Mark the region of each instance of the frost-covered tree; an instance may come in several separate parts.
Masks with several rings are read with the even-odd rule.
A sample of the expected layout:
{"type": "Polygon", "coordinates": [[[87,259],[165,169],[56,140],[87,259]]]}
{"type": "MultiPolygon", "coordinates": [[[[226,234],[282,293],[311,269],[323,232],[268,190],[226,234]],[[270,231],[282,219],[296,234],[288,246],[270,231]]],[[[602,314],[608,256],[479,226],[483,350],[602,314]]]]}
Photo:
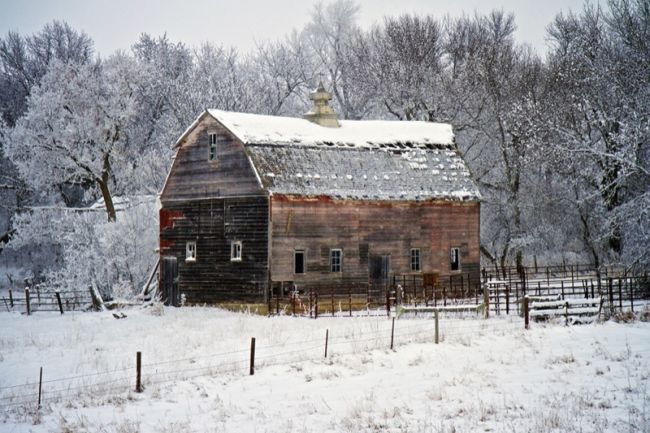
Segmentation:
{"type": "Polygon", "coordinates": [[[650,1],[616,0],[608,3],[609,9],[586,5],[581,14],[559,15],[548,29],[554,47],[549,57],[549,86],[552,90],[552,105],[541,108],[550,113],[549,126],[554,133],[549,144],[553,150],[558,174],[570,177],[575,206],[579,209],[585,245],[596,264],[623,259],[630,264],[650,263],[647,243],[648,219],[637,219],[648,214],[648,191],[650,184],[648,157],[650,113],[650,41],[650,1]]]}
{"type": "Polygon", "coordinates": [[[22,175],[35,191],[46,192],[63,184],[78,184],[86,188],[96,187],[104,200],[109,221],[114,221],[116,216],[111,193],[112,178],[115,174],[115,166],[128,160],[128,127],[134,114],[133,89],[130,82],[132,62],[117,55],[104,63],[76,64],[54,61],[40,83],[28,98],[28,111],[10,132],[7,143],[7,154],[18,167],[22,175]]]}
{"type": "Polygon", "coordinates": [[[34,86],[38,85],[53,61],[82,64],[91,62],[93,52],[93,42],[85,33],[76,31],[65,22],[55,21],[47,24],[37,33],[23,37],[15,32],[9,32],[4,38],[0,38],[0,94],[0,110],[5,121],[9,126],[13,126],[26,109],[26,99],[34,86]]]}
{"type": "Polygon", "coordinates": [[[356,56],[353,48],[354,42],[358,39],[360,30],[357,23],[359,7],[353,0],[337,0],[327,4],[320,3],[316,5],[312,14],[311,20],[303,30],[301,37],[305,39],[314,57],[316,70],[314,75],[320,75],[323,82],[327,81],[333,95],[333,104],[342,118],[347,119],[360,119],[366,116],[370,109],[370,99],[373,93],[369,91],[368,83],[358,80],[354,73],[356,56]]]}
{"type": "Polygon", "coordinates": [[[299,32],[295,31],[282,42],[261,44],[252,55],[249,66],[252,70],[253,89],[252,90],[257,97],[257,106],[254,110],[261,113],[276,115],[291,115],[298,116],[305,112],[305,103],[308,99],[308,94],[317,79],[314,75],[316,68],[314,64],[314,57],[310,51],[307,42],[299,37],[299,32]]]}
{"type": "Polygon", "coordinates": [[[142,287],[156,259],[154,251],[158,240],[157,221],[158,215],[154,198],[141,196],[132,198],[122,205],[117,222],[107,222],[101,211],[82,210],[59,207],[36,207],[17,216],[15,220],[16,234],[7,247],[15,249],[37,245],[55,247],[60,251],[61,261],[44,273],[49,285],[66,289],[84,291],[91,287],[97,288],[104,296],[111,296],[116,288],[122,289],[126,286],[131,294],[138,292],[142,287]]]}
{"type": "Polygon", "coordinates": [[[422,17],[405,15],[397,18],[386,18],[382,25],[375,26],[369,33],[366,40],[355,45],[355,54],[363,60],[356,69],[359,73],[354,76],[359,81],[367,80],[375,93],[374,97],[378,106],[389,112],[392,117],[403,120],[446,121],[444,94],[441,87],[442,63],[442,34],[440,24],[430,16],[422,17]]]}

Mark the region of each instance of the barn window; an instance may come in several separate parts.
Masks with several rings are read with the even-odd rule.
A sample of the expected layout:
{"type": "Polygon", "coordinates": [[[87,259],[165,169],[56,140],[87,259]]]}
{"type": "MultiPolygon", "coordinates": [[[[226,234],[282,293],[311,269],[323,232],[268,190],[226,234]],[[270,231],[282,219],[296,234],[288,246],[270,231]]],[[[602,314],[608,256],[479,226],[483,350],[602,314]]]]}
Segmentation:
{"type": "Polygon", "coordinates": [[[417,248],[415,249],[411,249],[410,252],[410,263],[411,271],[417,272],[421,271],[420,256],[420,250],[421,249],[417,248]]]}
{"type": "Polygon", "coordinates": [[[459,248],[451,248],[450,255],[450,268],[452,271],[456,271],[460,269],[460,252],[459,248]]]}
{"type": "Polygon", "coordinates": [[[242,242],[240,241],[234,241],[232,242],[231,243],[231,261],[241,261],[242,259],[242,242]]]}
{"type": "Polygon", "coordinates": [[[342,258],[342,250],[340,249],[331,249],[330,252],[330,268],[331,272],[341,272],[342,258]]]}
{"type": "Polygon", "coordinates": [[[209,150],[209,160],[212,161],[216,160],[217,156],[217,143],[218,139],[216,133],[210,133],[209,136],[209,141],[210,145],[209,150]]]}
{"type": "Polygon", "coordinates": [[[297,274],[304,274],[305,272],[305,251],[303,250],[294,250],[294,273],[297,274]]]}
{"type": "Polygon", "coordinates": [[[196,242],[192,241],[186,243],[186,261],[196,261],[196,242]]]}

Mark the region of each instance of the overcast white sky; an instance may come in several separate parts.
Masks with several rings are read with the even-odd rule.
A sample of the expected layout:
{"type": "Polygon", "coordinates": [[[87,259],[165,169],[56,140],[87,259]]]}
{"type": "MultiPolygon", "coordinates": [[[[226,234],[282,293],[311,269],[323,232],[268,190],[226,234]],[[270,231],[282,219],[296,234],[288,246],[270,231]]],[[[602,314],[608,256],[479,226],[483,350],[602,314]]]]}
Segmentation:
{"type": "MultiPolygon", "coordinates": [[[[25,34],[37,31],[46,23],[55,19],[67,21],[73,27],[84,31],[92,37],[98,52],[105,56],[117,49],[129,49],[141,33],[146,32],[157,36],[166,32],[172,40],[184,42],[191,46],[196,46],[205,41],[233,45],[245,51],[254,47],[256,42],[281,38],[293,28],[300,28],[307,22],[317,0],[186,0],[182,1],[142,0],[0,0],[0,35],[4,36],[10,29],[25,34]]],[[[519,41],[528,42],[541,54],[546,50],[545,28],[559,11],[578,10],[582,8],[584,0],[361,0],[360,23],[365,28],[385,16],[407,13],[431,14],[439,18],[447,14],[458,16],[463,13],[486,12],[492,9],[500,9],[515,13],[518,30],[517,37],[519,41]]]]}

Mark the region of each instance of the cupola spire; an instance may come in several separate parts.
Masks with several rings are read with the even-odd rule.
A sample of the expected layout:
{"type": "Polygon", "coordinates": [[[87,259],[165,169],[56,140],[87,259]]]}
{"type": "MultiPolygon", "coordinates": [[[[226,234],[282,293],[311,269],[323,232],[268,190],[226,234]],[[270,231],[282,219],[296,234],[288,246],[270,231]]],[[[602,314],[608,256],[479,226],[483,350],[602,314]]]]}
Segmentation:
{"type": "Polygon", "coordinates": [[[324,127],[340,127],[337,114],[332,109],[329,105],[329,102],[332,98],[330,93],[326,91],[321,79],[317,88],[310,94],[310,98],[314,103],[314,104],[311,110],[303,115],[303,118],[324,127]]]}

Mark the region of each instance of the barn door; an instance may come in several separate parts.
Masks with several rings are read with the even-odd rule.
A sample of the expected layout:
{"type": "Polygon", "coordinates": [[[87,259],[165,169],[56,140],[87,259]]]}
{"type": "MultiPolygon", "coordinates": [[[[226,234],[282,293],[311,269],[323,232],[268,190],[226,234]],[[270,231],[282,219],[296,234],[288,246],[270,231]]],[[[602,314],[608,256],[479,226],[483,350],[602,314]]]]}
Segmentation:
{"type": "Polygon", "coordinates": [[[180,294],[178,290],[178,269],[177,258],[173,256],[163,257],[161,265],[161,273],[162,295],[165,305],[178,306],[180,305],[180,294]]]}
{"type": "Polygon", "coordinates": [[[369,262],[369,282],[373,288],[382,288],[387,284],[390,272],[390,255],[371,255],[369,262]]]}

